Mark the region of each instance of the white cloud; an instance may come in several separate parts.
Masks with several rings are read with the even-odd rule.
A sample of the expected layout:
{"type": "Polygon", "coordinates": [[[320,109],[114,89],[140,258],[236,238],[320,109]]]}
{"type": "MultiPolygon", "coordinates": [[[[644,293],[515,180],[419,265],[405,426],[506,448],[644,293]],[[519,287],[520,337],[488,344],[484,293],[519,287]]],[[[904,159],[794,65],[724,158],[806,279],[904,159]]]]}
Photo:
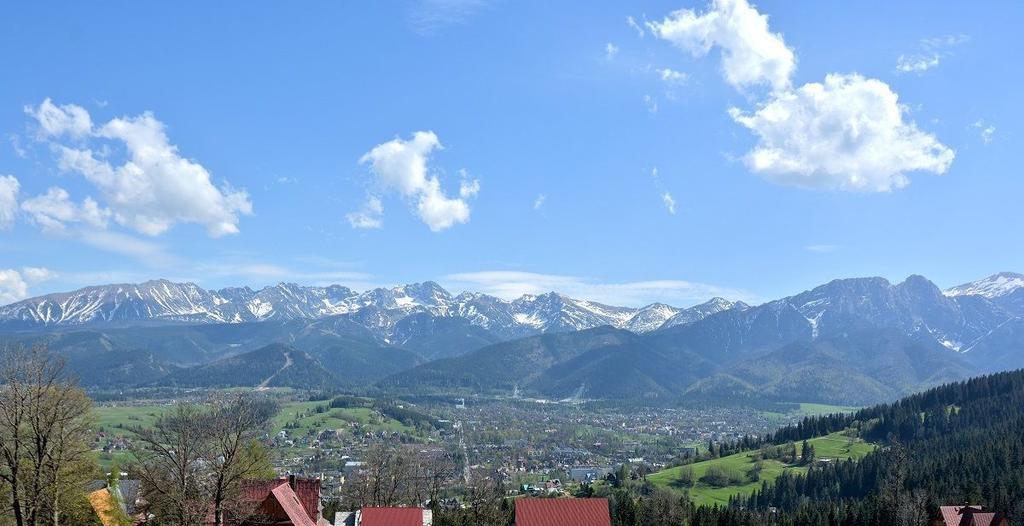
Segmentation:
{"type": "Polygon", "coordinates": [[[809,245],[804,247],[806,251],[817,253],[829,253],[834,252],[840,248],[836,245],[826,244],[817,244],[813,245],[809,245]]]}
{"type": "Polygon", "coordinates": [[[83,108],[73,104],[57,106],[48,98],[47,98],[37,107],[28,106],[23,109],[39,123],[38,133],[41,138],[52,138],[67,134],[74,138],[82,138],[92,133],[92,123],[89,113],[83,108]]]}
{"type": "Polygon", "coordinates": [[[86,197],[80,205],[73,202],[67,191],[59,187],[51,187],[45,193],[23,201],[20,208],[29,215],[30,220],[39,226],[44,232],[52,234],[60,234],[65,232],[67,223],[77,223],[96,228],[105,228],[110,214],[109,210],[101,208],[93,198],[86,197]]]}
{"type": "Polygon", "coordinates": [[[376,177],[376,182],[385,190],[394,190],[406,198],[415,202],[417,212],[421,220],[433,231],[441,231],[456,224],[469,222],[470,208],[465,197],[449,198],[443,193],[438,177],[428,174],[428,161],[433,150],[443,148],[436,134],[430,131],[414,132],[412,139],[407,141],[399,138],[377,145],[372,150],[361,157],[360,163],[369,163],[372,172],[376,177]]]}
{"type": "Polygon", "coordinates": [[[468,173],[464,170],[460,170],[460,175],[463,179],[460,185],[459,194],[461,199],[469,199],[474,197],[480,192],[480,183],[478,179],[468,179],[468,173]]]}
{"type": "Polygon", "coordinates": [[[17,199],[20,186],[19,181],[13,176],[8,175],[4,176],[0,176],[0,230],[4,230],[9,228],[13,225],[16,215],[18,206],[17,199]]]}
{"type": "Polygon", "coordinates": [[[959,34],[921,39],[920,44],[921,51],[908,54],[901,54],[897,59],[896,72],[901,73],[915,73],[919,75],[939,65],[942,59],[952,55],[949,48],[965,43],[970,39],[967,35],[959,34]]]}
{"type": "Polygon", "coordinates": [[[638,37],[643,38],[646,33],[642,26],[637,22],[633,16],[627,16],[626,22],[629,27],[633,29],[637,32],[638,37]]]}
{"type": "Polygon", "coordinates": [[[133,117],[116,118],[94,129],[87,111],[76,105],[56,106],[47,99],[37,109],[27,109],[38,121],[47,138],[55,141],[65,134],[84,139],[114,141],[124,146],[128,157],[123,164],[115,165],[108,159],[106,143],[101,144],[98,150],[54,143],[62,170],[79,173],[99,189],[113,217],[118,223],[148,235],[159,235],[178,223],[196,223],[205,227],[210,236],[217,237],[238,232],[239,215],[252,213],[252,206],[246,192],[225,186],[219,189],[212,184],[210,173],[198,162],[181,157],[176,146],[170,143],[163,124],[149,112],[133,117]]]}
{"type": "Polygon", "coordinates": [[[345,216],[352,228],[361,229],[377,229],[383,226],[382,216],[383,212],[383,206],[381,201],[378,197],[369,196],[362,209],[356,212],[350,212],[345,216]]]}
{"type": "Polygon", "coordinates": [[[28,297],[28,285],[17,270],[7,269],[0,269],[0,305],[6,305],[28,297]]]}
{"type": "Polygon", "coordinates": [[[897,64],[896,68],[898,72],[905,73],[922,73],[939,65],[940,61],[940,56],[934,53],[930,55],[900,55],[897,60],[897,64]]]}
{"type": "Polygon", "coordinates": [[[614,59],[619,52],[619,48],[614,44],[609,42],[605,46],[605,58],[608,60],[614,59]]]}
{"type": "Polygon", "coordinates": [[[685,306],[702,302],[716,296],[756,303],[760,298],[748,292],[736,289],[680,280],[659,280],[618,283],[605,283],[574,276],[556,275],[514,271],[483,271],[447,275],[440,281],[452,291],[470,290],[482,292],[509,300],[520,297],[525,294],[538,294],[554,291],[576,298],[596,301],[612,305],[641,306],[656,302],[685,306]]]}
{"type": "Polygon", "coordinates": [[[706,12],[699,14],[691,9],[677,10],[660,22],[651,22],[647,24],[653,34],[668,41],[698,57],[706,55],[716,46],[721,49],[722,70],[727,82],[738,88],[766,84],[777,90],[788,88],[796,63],[795,55],[786,45],[781,34],[770,32],[767,16],[761,14],[744,0],[714,0],[706,12]]]}
{"type": "Polygon", "coordinates": [[[666,191],[662,195],[662,201],[667,210],[670,214],[675,215],[676,213],[676,203],[673,197],[670,193],[666,191]]]}
{"type": "Polygon", "coordinates": [[[22,274],[25,280],[30,284],[40,283],[54,278],[56,274],[47,268],[39,267],[22,267],[22,274]]]}
{"type": "Polygon", "coordinates": [[[972,124],[972,127],[979,130],[980,137],[985,145],[992,142],[996,131],[996,127],[990,124],[985,123],[983,120],[979,120],[972,124]]]}
{"type": "Polygon", "coordinates": [[[809,83],[795,90],[776,93],[753,113],[747,114],[733,107],[730,112],[735,121],[748,128],[759,137],[759,143],[745,158],[747,165],[754,171],[777,183],[803,187],[866,191],[888,191],[909,184],[906,172],[919,170],[943,174],[954,159],[954,152],[937,141],[935,137],[919,130],[914,123],[904,121],[905,108],[899,104],[897,95],[884,82],[855,75],[829,74],[823,83],[809,83]]]}
{"type": "Polygon", "coordinates": [[[680,84],[686,81],[689,76],[685,73],[673,70],[669,68],[665,68],[656,70],[659,75],[661,80],[669,84],[680,84]]]}
{"type": "Polygon", "coordinates": [[[55,274],[47,269],[38,267],[24,267],[21,272],[14,269],[0,269],[0,305],[4,305],[25,299],[29,294],[29,287],[36,284],[53,278],[55,274]]]}
{"type": "Polygon", "coordinates": [[[541,209],[544,205],[546,201],[547,197],[545,194],[539,194],[535,199],[533,203],[533,210],[537,210],[541,209]]]}

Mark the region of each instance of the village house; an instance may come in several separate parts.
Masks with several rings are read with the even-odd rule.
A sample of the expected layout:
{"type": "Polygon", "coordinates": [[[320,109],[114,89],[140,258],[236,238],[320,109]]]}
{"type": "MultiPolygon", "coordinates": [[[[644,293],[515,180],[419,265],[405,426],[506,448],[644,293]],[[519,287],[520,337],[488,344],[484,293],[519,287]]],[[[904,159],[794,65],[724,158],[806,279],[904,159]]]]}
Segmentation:
{"type": "Polygon", "coordinates": [[[147,516],[140,509],[144,503],[140,497],[141,483],[136,480],[115,480],[109,484],[105,481],[98,480],[90,483],[87,489],[89,502],[96,516],[104,526],[121,526],[123,518],[128,518],[134,525],[146,523],[147,516]]]}
{"type": "Polygon", "coordinates": [[[249,516],[234,522],[240,526],[261,526],[269,524],[276,526],[327,526],[331,525],[322,515],[320,487],[320,480],[313,478],[298,478],[293,475],[272,480],[246,480],[242,482],[242,499],[250,508],[249,516]]]}
{"type": "Polygon", "coordinates": [[[515,501],[515,526],[611,526],[608,500],[603,498],[585,498],[581,499],[571,498],[522,498],[515,501]]]}
{"type": "Polygon", "coordinates": [[[985,511],[982,506],[969,505],[965,506],[941,506],[940,510],[942,517],[942,522],[936,522],[935,526],[1009,526],[1008,520],[1002,513],[985,511]]]}
{"type": "Polygon", "coordinates": [[[335,516],[334,526],[433,526],[432,510],[412,507],[364,507],[354,512],[340,512],[335,516]]]}

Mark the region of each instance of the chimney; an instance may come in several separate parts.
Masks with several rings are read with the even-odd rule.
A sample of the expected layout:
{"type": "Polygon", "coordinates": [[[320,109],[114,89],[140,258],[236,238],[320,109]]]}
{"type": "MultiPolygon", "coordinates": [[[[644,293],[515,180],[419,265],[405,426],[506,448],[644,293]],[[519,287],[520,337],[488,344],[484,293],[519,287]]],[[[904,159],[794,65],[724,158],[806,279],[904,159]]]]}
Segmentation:
{"type": "Polygon", "coordinates": [[[296,489],[296,478],[294,474],[289,474],[288,477],[288,483],[290,487],[293,491],[296,489]]]}

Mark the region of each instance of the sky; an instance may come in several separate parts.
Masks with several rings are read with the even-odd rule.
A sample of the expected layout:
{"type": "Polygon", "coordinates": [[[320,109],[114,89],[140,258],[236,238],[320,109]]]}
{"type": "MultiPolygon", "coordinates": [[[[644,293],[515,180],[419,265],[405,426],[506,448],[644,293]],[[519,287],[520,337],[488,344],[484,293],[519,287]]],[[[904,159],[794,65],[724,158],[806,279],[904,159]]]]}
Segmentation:
{"type": "Polygon", "coordinates": [[[884,2],[700,0],[597,2],[482,0],[412,0],[389,2],[318,2],[287,6],[276,2],[35,2],[4,6],[0,25],[0,303],[90,285],[164,278],[207,286],[341,283],[357,289],[433,280],[454,291],[475,290],[509,297],[552,290],[608,303],[639,306],[656,300],[685,307],[716,295],[756,302],[796,293],[836,278],[879,275],[895,281],[920,273],[944,288],[1001,271],[1024,271],[1024,178],[1018,165],[1024,116],[1018,99],[1024,3],[884,2]]]}

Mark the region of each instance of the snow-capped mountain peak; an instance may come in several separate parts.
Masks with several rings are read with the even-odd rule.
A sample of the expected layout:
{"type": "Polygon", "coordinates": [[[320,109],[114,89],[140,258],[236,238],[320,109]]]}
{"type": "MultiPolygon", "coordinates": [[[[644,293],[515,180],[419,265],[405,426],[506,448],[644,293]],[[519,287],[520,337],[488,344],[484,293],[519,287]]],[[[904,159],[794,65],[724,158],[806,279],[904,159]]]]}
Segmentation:
{"type": "Polygon", "coordinates": [[[1024,288],[1024,275],[1011,272],[1002,272],[985,278],[947,289],[944,294],[952,297],[959,296],[976,295],[985,297],[990,299],[1002,297],[1010,294],[1020,289],[1024,288]]]}

